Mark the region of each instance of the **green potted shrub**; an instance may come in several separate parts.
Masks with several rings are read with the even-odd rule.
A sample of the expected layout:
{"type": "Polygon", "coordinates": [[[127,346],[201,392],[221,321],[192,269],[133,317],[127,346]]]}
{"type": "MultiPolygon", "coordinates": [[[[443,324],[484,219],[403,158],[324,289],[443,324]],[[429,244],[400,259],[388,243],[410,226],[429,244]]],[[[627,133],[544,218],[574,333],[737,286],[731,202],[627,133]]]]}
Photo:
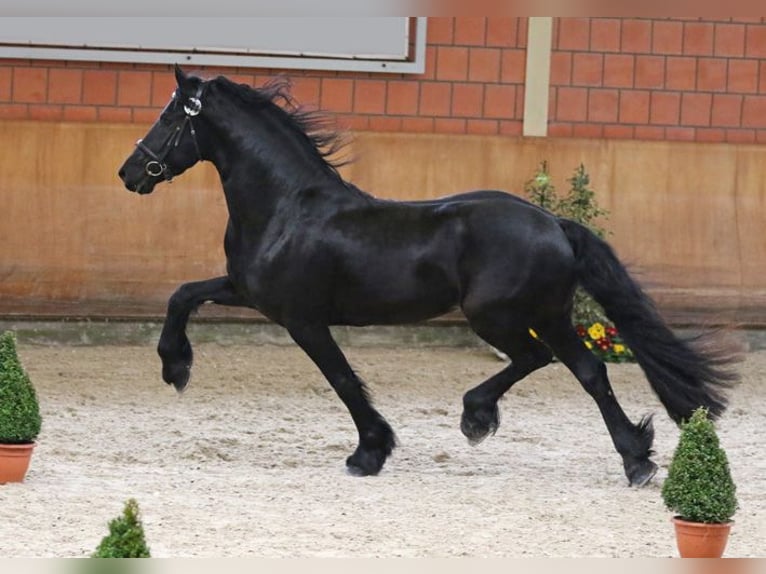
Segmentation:
{"type": "Polygon", "coordinates": [[[140,517],[138,502],[134,499],[129,499],[125,504],[122,515],[109,522],[109,534],[103,538],[91,558],[150,558],[150,551],[146,543],[144,530],[140,517]]]}
{"type": "Polygon", "coordinates": [[[0,484],[11,482],[22,482],[29,467],[32,452],[36,444],[35,441],[41,429],[41,418],[37,396],[34,388],[18,357],[15,334],[7,330],[0,337],[0,484]]]}
{"type": "Polygon", "coordinates": [[[679,440],[661,491],[665,506],[677,515],[673,518],[679,552],[682,557],[714,558],[722,556],[727,542],[733,515],[737,509],[736,488],[732,478],[726,453],[720,444],[713,422],[704,408],[698,408],[689,420],[682,422],[679,440]]]}

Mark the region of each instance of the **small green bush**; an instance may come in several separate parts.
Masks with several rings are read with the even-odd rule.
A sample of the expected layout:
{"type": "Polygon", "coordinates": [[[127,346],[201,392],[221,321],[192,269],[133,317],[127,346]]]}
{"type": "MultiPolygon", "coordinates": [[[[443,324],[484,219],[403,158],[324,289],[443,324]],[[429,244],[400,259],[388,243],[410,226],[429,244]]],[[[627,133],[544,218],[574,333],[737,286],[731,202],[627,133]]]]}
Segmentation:
{"type": "Polygon", "coordinates": [[[17,355],[15,335],[11,332],[6,330],[0,337],[0,443],[11,444],[22,444],[34,442],[40,432],[42,423],[37,396],[34,388],[17,355]]]}
{"type": "MultiPolygon", "coordinates": [[[[576,168],[571,178],[567,179],[569,190],[565,196],[559,196],[550,174],[547,162],[543,161],[534,175],[525,185],[525,192],[530,201],[557,216],[575,221],[585,226],[600,238],[607,237],[607,231],[598,222],[609,218],[609,212],[599,206],[595,192],[590,187],[590,178],[583,163],[576,168]]],[[[591,296],[579,286],[575,289],[572,316],[572,321],[583,343],[595,354],[607,362],[631,362],[635,360],[631,349],[626,346],[614,324],[608,319],[603,309],[591,296]]]]}
{"type": "Polygon", "coordinates": [[[138,502],[134,499],[129,499],[125,504],[122,516],[113,519],[109,524],[109,534],[103,538],[92,557],[93,558],[150,558],[150,551],[146,544],[143,526],[140,520],[138,502]]]}
{"type": "Polygon", "coordinates": [[[662,495],[666,508],[675,512],[684,520],[703,523],[729,523],[737,508],[736,489],[732,479],[726,453],[720,445],[713,422],[709,418],[706,409],[701,407],[695,411],[690,419],[682,423],[679,441],[673,456],[666,479],[662,487],[662,495]]]}

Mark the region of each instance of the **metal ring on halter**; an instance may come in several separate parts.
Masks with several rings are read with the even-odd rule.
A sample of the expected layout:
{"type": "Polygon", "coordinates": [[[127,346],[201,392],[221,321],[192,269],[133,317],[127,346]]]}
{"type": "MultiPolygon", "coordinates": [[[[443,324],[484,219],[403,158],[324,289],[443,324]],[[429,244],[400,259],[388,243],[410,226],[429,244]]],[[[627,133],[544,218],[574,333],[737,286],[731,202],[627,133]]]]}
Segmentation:
{"type": "Polygon", "coordinates": [[[145,166],[145,171],[149,176],[157,177],[163,174],[166,168],[164,164],[154,160],[148,162],[145,166]]]}
{"type": "Polygon", "coordinates": [[[192,117],[197,116],[201,112],[202,106],[201,100],[197,97],[189,97],[187,102],[184,106],[184,110],[187,116],[192,117]]]}

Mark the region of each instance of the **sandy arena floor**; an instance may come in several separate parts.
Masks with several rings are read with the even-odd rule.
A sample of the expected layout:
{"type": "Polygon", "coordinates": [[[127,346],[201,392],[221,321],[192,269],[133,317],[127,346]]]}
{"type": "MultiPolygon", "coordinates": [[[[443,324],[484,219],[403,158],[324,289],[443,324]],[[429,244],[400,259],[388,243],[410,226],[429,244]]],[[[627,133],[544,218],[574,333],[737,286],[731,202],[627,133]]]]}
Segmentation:
{"type": "MultiPolygon", "coordinates": [[[[662,467],[651,484],[641,489],[630,488],[595,404],[561,365],[551,365],[514,387],[501,404],[503,421],[496,435],[471,448],[459,430],[462,393],[503,367],[490,352],[479,349],[348,348],[349,360],[368,383],[378,407],[397,432],[400,445],[378,477],[356,478],[345,474],[344,459],[355,447],[355,431],[347,412],[312,363],[296,347],[197,344],[193,381],[182,397],[160,380],[158,359],[152,346],[19,346],[19,354],[39,393],[45,423],[26,483],[0,486],[0,557],[73,557],[91,554],[130,496],[138,500],[154,557],[416,557],[597,557],[663,557],[676,555],[670,517],[661,500],[660,490],[679,432],[662,410],[637,365],[613,365],[608,369],[618,398],[631,419],[656,411],[655,461],[662,467]]],[[[740,506],[726,556],[766,556],[766,381],[766,352],[750,353],[742,368],[744,379],[718,429],[737,483],[740,506]]]]}

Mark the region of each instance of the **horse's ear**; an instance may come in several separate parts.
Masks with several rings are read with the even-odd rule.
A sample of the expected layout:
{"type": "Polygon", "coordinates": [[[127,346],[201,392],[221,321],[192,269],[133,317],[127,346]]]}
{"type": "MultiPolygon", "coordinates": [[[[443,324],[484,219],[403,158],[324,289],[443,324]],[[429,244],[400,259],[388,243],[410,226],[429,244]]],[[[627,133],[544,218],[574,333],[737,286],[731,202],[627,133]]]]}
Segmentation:
{"type": "Polygon", "coordinates": [[[181,68],[178,64],[174,64],[174,70],[175,76],[178,87],[181,93],[185,92],[185,87],[189,84],[189,77],[181,68]]]}

